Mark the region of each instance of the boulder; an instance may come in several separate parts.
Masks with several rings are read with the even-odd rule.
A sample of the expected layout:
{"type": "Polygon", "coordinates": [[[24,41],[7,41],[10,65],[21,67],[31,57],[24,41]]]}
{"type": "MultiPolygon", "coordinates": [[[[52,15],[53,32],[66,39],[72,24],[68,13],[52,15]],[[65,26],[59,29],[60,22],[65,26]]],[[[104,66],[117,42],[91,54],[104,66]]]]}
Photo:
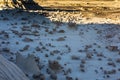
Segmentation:
{"type": "Polygon", "coordinates": [[[26,57],[23,56],[19,53],[17,53],[16,56],[16,63],[19,68],[20,66],[20,69],[24,71],[24,73],[30,76],[30,75],[39,74],[40,73],[40,69],[39,69],[38,65],[35,60],[35,56],[33,55],[29,55],[26,57]]]}
{"type": "Polygon", "coordinates": [[[29,80],[22,71],[22,70],[18,68],[15,64],[11,62],[6,59],[1,55],[0,56],[0,80],[29,80]]]}

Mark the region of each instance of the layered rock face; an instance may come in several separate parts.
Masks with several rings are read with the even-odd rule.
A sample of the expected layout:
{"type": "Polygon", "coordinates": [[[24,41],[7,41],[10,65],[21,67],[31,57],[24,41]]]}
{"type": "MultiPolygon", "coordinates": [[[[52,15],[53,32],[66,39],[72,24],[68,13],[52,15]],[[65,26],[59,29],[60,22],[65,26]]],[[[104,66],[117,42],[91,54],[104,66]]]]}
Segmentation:
{"type": "Polygon", "coordinates": [[[22,70],[19,69],[16,65],[11,62],[7,60],[3,57],[0,55],[0,80],[29,80],[22,71],[22,70]]]}

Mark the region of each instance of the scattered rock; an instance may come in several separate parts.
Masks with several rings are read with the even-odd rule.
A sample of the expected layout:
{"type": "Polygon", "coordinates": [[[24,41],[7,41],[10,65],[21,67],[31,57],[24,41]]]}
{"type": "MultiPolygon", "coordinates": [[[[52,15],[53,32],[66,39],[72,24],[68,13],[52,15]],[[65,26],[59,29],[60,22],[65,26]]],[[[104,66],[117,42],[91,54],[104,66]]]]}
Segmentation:
{"type": "Polygon", "coordinates": [[[31,33],[35,36],[40,36],[40,33],[36,30],[31,33]]]}
{"type": "Polygon", "coordinates": [[[40,74],[33,74],[33,76],[31,76],[35,79],[39,79],[40,78],[40,74]]]}
{"type": "Polygon", "coordinates": [[[80,64],[80,68],[84,68],[85,67],[84,64],[80,64]]]}
{"type": "Polygon", "coordinates": [[[59,30],[58,33],[65,33],[65,31],[63,30],[59,30]]]}
{"type": "Polygon", "coordinates": [[[61,60],[61,57],[59,56],[58,55],[57,60],[61,60]]]}
{"type": "Polygon", "coordinates": [[[75,23],[70,23],[72,22],[68,23],[68,27],[71,29],[77,29],[77,24],[75,23]]]}
{"type": "Polygon", "coordinates": [[[114,36],[110,34],[109,34],[104,37],[108,38],[112,38],[114,36]]]}
{"type": "Polygon", "coordinates": [[[20,43],[17,41],[16,44],[17,45],[20,43]]]}
{"type": "Polygon", "coordinates": [[[19,31],[15,30],[11,30],[12,32],[13,33],[17,35],[19,35],[19,31]]]}
{"type": "Polygon", "coordinates": [[[50,76],[51,79],[53,80],[57,80],[57,75],[52,73],[50,76]]]}
{"type": "Polygon", "coordinates": [[[24,26],[20,29],[22,29],[22,31],[31,31],[31,27],[29,26],[24,26]]]}
{"type": "Polygon", "coordinates": [[[106,70],[105,69],[104,74],[115,74],[117,72],[115,71],[117,70],[113,69],[108,71],[106,70]]]}
{"type": "Polygon", "coordinates": [[[35,49],[37,51],[41,51],[41,48],[37,46],[35,49]]]}
{"type": "Polygon", "coordinates": [[[80,69],[81,72],[85,72],[85,69],[83,68],[80,69]]]}
{"type": "Polygon", "coordinates": [[[61,37],[56,40],[58,41],[65,41],[65,38],[63,37],[61,37]]]}
{"type": "Polygon", "coordinates": [[[97,53],[97,56],[100,57],[104,57],[103,53],[97,53]]]}
{"type": "Polygon", "coordinates": [[[108,62],[107,64],[110,66],[116,67],[115,63],[113,62],[108,62]]]}
{"type": "Polygon", "coordinates": [[[22,40],[25,42],[33,42],[33,39],[26,37],[22,40]]]}
{"type": "Polygon", "coordinates": [[[57,71],[61,70],[61,66],[58,61],[49,61],[49,65],[48,65],[50,69],[56,72],[57,71]]]}
{"type": "Polygon", "coordinates": [[[107,46],[106,48],[111,51],[118,51],[118,49],[119,51],[118,46],[107,46]]]}
{"type": "Polygon", "coordinates": [[[24,17],[20,19],[23,20],[25,21],[29,19],[25,17],[24,17]]]}
{"type": "Polygon", "coordinates": [[[91,59],[93,55],[92,53],[86,53],[86,58],[91,59]]]}
{"type": "Polygon", "coordinates": [[[21,50],[24,51],[25,51],[29,49],[30,45],[28,45],[24,46],[25,47],[21,50]]]}
{"type": "Polygon", "coordinates": [[[50,34],[51,34],[55,33],[52,31],[47,32],[50,34]]]}
{"type": "Polygon", "coordinates": [[[120,63],[120,58],[117,58],[116,61],[118,63],[120,63]]]}
{"type": "Polygon", "coordinates": [[[80,57],[75,55],[73,55],[71,56],[72,60],[80,60],[80,57]]]}
{"type": "Polygon", "coordinates": [[[8,52],[6,53],[10,52],[10,49],[8,48],[4,48],[2,49],[4,52],[8,52]]]}
{"type": "Polygon", "coordinates": [[[3,18],[4,21],[8,21],[10,19],[6,17],[3,18]]]}
{"type": "Polygon", "coordinates": [[[89,50],[87,49],[92,48],[92,45],[86,45],[85,48],[85,50],[89,50]]]}
{"type": "Polygon", "coordinates": [[[54,50],[50,53],[57,54],[61,52],[58,50],[54,50]]]}
{"type": "Polygon", "coordinates": [[[34,23],[30,26],[36,28],[40,28],[40,25],[38,23],[34,23]]]}
{"type": "Polygon", "coordinates": [[[66,80],[73,80],[73,78],[68,76],[66,76],[66,80]]]}
{"type": "Polygon", "coordinates": [[[33,77],[33,79],[38,80],[45,80],[45,76],[43,74],[37,73],[39,74],[35,74],[31,77],[33,77]]]}
{"type": "Polygon", "coordinates": [[[69,75],[67,74],[72,73],[72,70],[70,68],[68,69],[65,71],[64,70],[64,75],[69,75]]]}
{"type": "Polygon", "coordinates": [[[86,62],[85,59],[82,59],[81,62],[83,64],[87,63],[86,62]]]}

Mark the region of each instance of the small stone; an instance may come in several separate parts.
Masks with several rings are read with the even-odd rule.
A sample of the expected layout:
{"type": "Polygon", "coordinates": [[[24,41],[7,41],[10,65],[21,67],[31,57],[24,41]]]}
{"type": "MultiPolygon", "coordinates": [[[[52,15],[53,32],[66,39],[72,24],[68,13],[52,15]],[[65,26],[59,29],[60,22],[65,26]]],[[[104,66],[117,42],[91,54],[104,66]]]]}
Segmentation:
{"type": "Polygon", "coordinates": [[[39,63],[40,59],[39,57],[35,57],[35,61],[39,63]]]}
{"type": "Polygon", "coordinates": [[[9,60],[11,61],[14,61],[14,58],[12,57],[11,56],[9,60]]]}
{"type": "Polygon", "coordinates": [[[104,37],[108,38],[112,38],[113,36],[114,35],[108,34],[104,37]]]}
{"type": "Polygon", "coordinates": [[[58,50],[53,50],[52,52],[53,54],[57,54],[61,52],[58,50]]]}
{"type": "Polygon", "coordinates": [[[26,37],[22,40],[25,42],[33,42],[33,39],[26,37]]]}
{"type": "Polygon", "coordinates": [[[9,20],[6,16],[5,18],[2,19],[5,20],[7,20],[5,21],[9,20]]]}
{"type": "Polygon", "coordinates": [[[111,66],[116,67],[115,63],[111,62],[106,63],[111,66]]]}
{"type": "Polygon", "coordinates": [[[24,17],[20,19],[23,20],[25,21],[28,20],[28,19],[24,17]]]}
{"type": "Polygon", "coordinates": [[[91,59],[93,55],[91,53],[87,53],[86,56],[87,58],[91,59]]]}
{"type": "Polygon", "coordinates": [[[105,56],[101,53],[98,53],[97,55],[98,57],[102,57],[105,56]]]}
{"type": "Polygon", "coordinates": [[[98,73],[98,70],[95,70],[96,74],[98,73]]]}
{"type": "Polygon", "coordinates": [[[111,76],[108,75],[105,77],[109,78],[111,76]]]}
{"type": "Polygon", "coordinates": [[[106,70],[105,69],[104,74],[115,74],[117,72],[115,71],[117,70],[113,69],[108,71],[106,70]]]}
{"type": "Polygon", "coordinates": [[[43,45],[42,49],[46,49],[45,45],[44,47],[43,45]]]}
{"type": "Polygon", "coordinates": [[[80,70],[81,72],[85,72],[85,69],[81,68],[80,70]]]}
{"type": "Polygon", "coordinates": [[[116,62],[119,63],[120,63],[120,58],[117,58],[116,62]]]}
{"type": "Polygon", "coordinates": [[[116,79],[119,80],[120,80],[120,78],[116,79]]]}
{"type": "Polygon", "coordinates": [[[5,52],[10,52],[10,49],[8,48],[3,48],[2,50],[5,52]]]}
{"type": "Polygon", "coordinates": [[[86,62],[83,58],[81,61],[82,64],[85,64],[86,62]]]}
{"type": "Polygon", "coordinates": [[[5,39],[6,38],[9,38],[9,34],[4,34],[5,39]]]}
{"type": "Polygon", "coordinates": [[[52,80],[57,80],[57,75],[55,74],[51,74],[50,77],[52,80]]]}
{"type": "Polygon", "coordinates": [[[119,51],[118,46],[107,46],[106,48],[111,51],[118,51],[118,49],[119,51]]]}
{"type": "Polygon", "coordinates": [[[49,32],[48,28],[47,30],[46,28],[45,32],[49,32]]]}
{"type": "Polygon", "coordinates": [[[40,25],[38,23],[34,23],[30,26],[37,28],[40,28],[40,25]]]}
{"type": "Polygon", "coordinates": [[[80,60],[80,57],[75,55],[72,55],[71,58],[73,60],[80,60]]]}
{"type": "Polygon", "coordinates": [[[65,31],[63,30],[59,30],[58,33],[65,33],[65,31]]]}
{"type": "Polygon", "coordinates": [[[83,50],[78,50],[78,52],[83,52],[83,50]]]}
{"type": "Polygon", "coordinates": [[[45,57],[49,57],[48,54],[45,54],[45,57]]]}
{"type": "Polygon", "coordinates": [[[69,68],[66,72],[66,74],[71,73],[73,71],[69,68]]]}
{"type": "Polygon", "coordinates": [[[0,43],[5,44],[5,42],[3,41],[0,43]]]}
{"type": "Polygon", "coordinates": [[[19,43],[20,42],[16,42],[17,46],[19,43]]]}
{"type": "Polygon", "coordinates": [[[68,23],[68,27],[71,29],[77,29],[77,24],[75,23],[68,23]]]}
{"type": "Polygon", "coordinates": [[[92,45],[86,45],[85,47],[85,51],[86,50],[90,48],[92,48],[92,45]]]}
{"type": "Polygon", "coordinates": [[[61,57],[59,56],[58,55],[57,60],[61,60],[61,57]]]}
{"type": "Polygon", "coordinates": [[[61,68],[61,66],[58,61],[49,61],[49,68],[56,72],[57,70],[58,72],[61,68]]]}
{"type": "Polygon", "coordinates": [[[118,68],[118,71],[120,71],[120,68],[118,68]]]}
{"type": "Polygon", "coordinates": [[[67,75],[66,80],[73,80],[73,78],[68,76],[67,75]]]}
{"type": "Polygon", "coordinates": [[[41,48],[40,47],[36,47],[35,50],[37,51],[41,51],[41,48]]]}
{"type": "Polygon", "coordinates": [[[80,68],[84,68],[85,66],[82,64],[80,64],[80,68]]]}
{"type": "Polygon", "coordinates": [[[41,75],[39,79],[42,80],[46,80],[44,75],[41,75]]]}
{"type": "Polygon", "coordinates": [[[30,46],[31,45],[26,45],[23,49],[23,51],[28,50],[30,46]]]}
{"type": "Polygon", "coordinates": [[[47,33],[52,34],[53,34],[53,31],[50,31],[47,33]]]}
{"type": "Polygon", "coordinates": [[[35,79],[39,79],[40,78],[40,74],[33,74],[33,76],[31,76],[35,79]]]}
{"type": "Polygon", "coordinates": [[[61,37],[56,40],[58,41],[65,41],[65,38],[63,37],[61,37]]]}
{"type": "Polygon", "coordinates": [[[80,80],[77,78],[75,78],[75,80],[80,80]]]}

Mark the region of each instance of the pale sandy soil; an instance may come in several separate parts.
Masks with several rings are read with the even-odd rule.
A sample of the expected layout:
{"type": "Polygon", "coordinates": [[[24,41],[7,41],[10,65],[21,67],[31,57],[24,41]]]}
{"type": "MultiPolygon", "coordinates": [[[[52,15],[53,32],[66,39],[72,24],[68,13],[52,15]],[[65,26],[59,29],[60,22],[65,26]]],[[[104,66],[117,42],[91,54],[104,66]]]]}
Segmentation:
{"type": "Polygon", "coordinates": [[[91,18],[96,17],[108,18],[116,20],[117,19],[118,21],[120,14],[120,1],[117,2],[113,1],[87,1],[89,0],[83,1],[55,1],[51,0],[49,1],[38,2],[38,4],[39,4],[45,8],[49,10],[64,11],[69,11],[74,10],[73,12],[77,10],[78,10],[78,14],[77,12],[78,15],[80,11],[81,15],[82,13],[84,17],[93,17],[91,18]]]}

